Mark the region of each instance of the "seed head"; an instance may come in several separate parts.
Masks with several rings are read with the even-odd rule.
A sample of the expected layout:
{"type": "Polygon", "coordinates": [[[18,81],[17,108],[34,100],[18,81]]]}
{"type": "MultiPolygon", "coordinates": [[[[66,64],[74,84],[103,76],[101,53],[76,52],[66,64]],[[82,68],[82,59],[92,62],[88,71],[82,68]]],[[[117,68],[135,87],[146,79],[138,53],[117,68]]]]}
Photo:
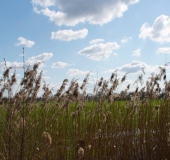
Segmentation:
{"type": "Polygon", "coordinates": [[[81,146],[78,150],[77,155],[78,155],[78,159],[82,159],[80,158],[84,157],[84,150],[81,146]]]}
{"type": "Polygon", "coordinates": [[[103,114],[103,122],[106,123],[106,119],[107,119],[105,114],[103,114]]]}
{"type": "Polygon", "coordinates": [[[50,147],[51,143],[52,145],[52,140],[51,135],[47,132],[43,132],[42,137],[42,141],[45,146],[47,146],[47,148],[50,147]]]}

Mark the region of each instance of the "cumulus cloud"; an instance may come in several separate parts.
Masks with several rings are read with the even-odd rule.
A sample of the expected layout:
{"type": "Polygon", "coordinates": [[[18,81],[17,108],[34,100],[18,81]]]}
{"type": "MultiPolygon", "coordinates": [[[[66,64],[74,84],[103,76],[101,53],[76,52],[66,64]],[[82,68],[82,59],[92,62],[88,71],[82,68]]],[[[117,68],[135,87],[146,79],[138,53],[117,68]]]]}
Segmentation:
{"type": "Polygon", "coordinates": [[[20,37],[18,38],[19,42],[15,44],[15,46],[19,46],[22,45],[26,47],[30,47],[28,48],[32,47],[35,43],[34,41],[28,40],[23,37],[20,37]]]}
{"type": "MultiPolygon", "coordinates": [[[[145,72],[149,73],[153,72],[157,72],[159,67],[158,65],[149,65],[144,62],[140,61],[132,61],[132,62],[116,68],[112,69],[110,69],[104,72],[105,73],[111,73],[115,71],[116,70],[119,72],[126,73],[130,72],[131,73],[135,73],[140,72],[142,71],[142,67],[145,71],[145,72]]],[[[163,65],[162,66],[163,68],[163,65]]]]}
{"type": "Polygon", "coordinates": [[[157,54],[161,53],[165,54],[163,53],[168,54],[170,54],[170,47],[165,47],[161,48],[158,48],[156,52],[157,54]]]}
{"type": "Polygon", "coordinates": [[[146,64],[146,63],[139,61],[134,61],[128,64],[123,65],[123,66],[118,68],[119,71],[125,72],[128,73],[126,72],[135,73],[142,70],[142,68],[147,69],[145,68],[150,68],[149,65],[146,64]]]}
{"type": "Polygon", "coordinates": [[[126,43],[133,38],[131,37],[124,37],[121,39],[121,43],[126,43]]]}
{"type": "Polygon", "coordinates": [[[165,15],[160,15],[162,16],[157,17],[155,20],[153,25],[151,27],[148,23],[144,23],[141,28],[140,31],[139,38],[146,39],[146,38],[150,38],[151,40],[159,43],[170,42],[170,17],[169,17],[165,15]]]}
{"type": "MultiPolygon", "coordinates": [[[[84,71],[77,69],[69,69],[67,73],[69,76],[74,76],[72,77],[79,76],[84,76],[88,74],[90,72],[88,71],[84,71]]],[[[94,73],[90,73],[90,75],[96,74],[94,73]]]]}
{"type": "MultiPolygon", "coordinates": [[[[21,62],[14,62],[6,61],[6,66],[9,67],[15,68],[18,69],[22,69],[23,67],[23,63],[21,62]]],[[[0,69],[3,70],[5,69],[5,62],[0,62],[0,69]]]]}
{"type": "MultiPolygon", "coordinates": [[[[43,53],[37,56],[35,56],[28,58],[25,62],[25,67],[28,68],[26,67],[31,67],[36,63],[41,63],[41,66],[43,66],[43,62],[44,62],[50,59],[53,55],[52,53],[43,53]]],[[[23,69],[23,62],[12,62],[6,61],[6,65],[7,67],[11,67],[17,69],[23,69]]],[[[0,68],[3,69],[5,64],[3,63],[5,62],[1,62],[0,64],[0,68]]]]}
{"type": "Polygon", "coordinates": [[[136,56],[137,57],[141,55],[141,49],[138,49],[134,51],[133,52],[132,56],[136,56]]]}
{"type": "Polygon", "coordinates": [[[57,26],[58,25],[64,25],[73,26],[81,22],[87,22],[91,24],[97,24],[102,25],[111,21],[115,18],[123,16],[124,12],[128,10],[129,5],[135,4],[136,3],[140,1],[138,0],[112,0],[108,1],[98,0],[87,0],[81,1],[75,0],[69,1],[71,0],[32,0],[32,5],[33,3],[34,8],[36,8],[36,13],[40,13],[48,17],[49,17],[50,21],[55,22],[57,26]],[[54,6],[54,4],[57,9],[56,10],[52,10],[48,7],[53,6],[54,6]]]}
{"type": "Polygon", "coordinates": [[[35,56],[28,58],[27,62],[34,63],[43,62],[49,60],[53,55],[53,53],[43,53],[37,56],[35,56]]]}
{"type": "Polygon", "coordinates": [[[101,42],[105,42],[104,41],[103,39],[95,39],[93,40],[92,40],[88,43],[92,44],[96,44],[101,42]]]}
{"type": "Polygon", "coordinates": [[[85,38],[87,36],[88,32],[88,31],[85,27],[84,29],[76,31],[70,30],[72,29],[68,30],[60,30],[56,32],[51,32],[51,39],[59,40],[64,41],[69,41],[79,39],[85,38]]]}
{"type": "Polygon", "coordinates": [[[61,68],[65,68],[67,66],[71,66],[76,64],[70,64],[63,62],[55,62],[57,63],[53,63],[51,67],[54,68],[59,68],[57,69],[61,68]]]}
{"type": "Polygon", "coordinates": [[[109,58],[110,56],[113,52],[115,50],[120,48],[120,46],[115,42],[111,43],[113,42],[109,42],[107,43],[102,43],[91,45],[79,51],[78,54],[83,55],[90,59],[99,61],[109,58]]]}

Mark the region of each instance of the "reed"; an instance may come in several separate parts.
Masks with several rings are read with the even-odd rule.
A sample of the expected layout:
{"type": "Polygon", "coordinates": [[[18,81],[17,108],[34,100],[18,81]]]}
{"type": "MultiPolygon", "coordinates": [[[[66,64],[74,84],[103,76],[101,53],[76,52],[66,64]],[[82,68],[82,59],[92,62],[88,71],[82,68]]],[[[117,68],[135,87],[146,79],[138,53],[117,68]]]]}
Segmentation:
{"type": "Polygon", "coordinates": [[[144,69],[133,84],[137,87],[130,97],[128,93],[130,86],[129,84],[121,94],[116,93],[116,89],[126,80],[127,72],[119,81],[116,71],[112,74],[108,82],[101,77],[94,87],[94,96],[90,97],[86,96],[86,86],[88,83],[89,73],[84,79],[81,85],[74,79],[69,83],[68,79],[63,80],[62,85],[54,95],[44,81],[43,89],[43,101],[37,102],[37,97],[42,81],[42,71],[39,75],[37,71],[39,64],[35,64],[32,69],[25,70],[24,76],[15,94],[12,94],[12,88],[16,81],[15,73],[10,77],[11,68],[6,67],[4,72],[3,77],[0,81],[0,99],[1,103],[0,110],[0,159],[5,160],[76,160],[128,160],[139,160],[154,159],[152,160],[170,159],[170,102],[169,98],[170,90],[170,82],[166,80],[166,72],[165,68],[160,67],[160,74],[151,74],[144,87],[143,75],[145,74],[144,69]],[[161,93],[161,89],[159,83],[162,79],[164,82],[165,94],[160,99],[161,93]],[[6,92],[8,96],[5,102],[3,96],[6,92]]]}

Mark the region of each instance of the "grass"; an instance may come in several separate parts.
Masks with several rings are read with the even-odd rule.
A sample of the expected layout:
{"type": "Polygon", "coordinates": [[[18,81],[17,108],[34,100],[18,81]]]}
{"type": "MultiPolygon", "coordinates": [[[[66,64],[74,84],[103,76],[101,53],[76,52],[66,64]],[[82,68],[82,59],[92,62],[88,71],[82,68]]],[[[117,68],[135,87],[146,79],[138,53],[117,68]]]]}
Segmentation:
{"type": "Polygon", "coordinates": [[[169,98],[170,86],[165,76],[165,68],[160,68],[160,73],[157,75],[151,75],[146,84],[145,89],[137,89],[142,80],[140,75],[135,83],[138,84],[135,92],[130,98],[127,93],[129,86],[124,90],[124,94],[115,94],[116,88],[126,80],[127,73],[119,81],[116,72],[113,73],[109,81],[107,81],[102,78],[97,83],[94,90],[95,93],[101,93],[98,97],[94,96],[89,100],[85,92],[85,87],[88,82],[88,74],[84,79],[81,86],[75,80],[71,81],[67,90],[68,81],[66,78],[54,97],[45,83],[43,88],[44,92],[43,95],[44,101],[36,102],[37,96],[40,86],[42,73],[37,74],[38,63],[34,65],[33,69],[27,70],[18,90],[15,95],[11,95],[11,90],[16,81],[15,74],[9,77],[10,68],[6,67],[1,84],[1,100],[5,91],[9,94],[6,102],[2,101],[0,108],[0,159],[5,160],[76,160],[90,160],[141,160],[154,159],[152,160],[170,159],[170,137],[169,133],[170,129],[170,102],[169,98]],[[161,100],[159,82],[162,78],[165,83],[165,94],[161,100]],[[143,96],[143,91],[146,94],[143,96]]]}

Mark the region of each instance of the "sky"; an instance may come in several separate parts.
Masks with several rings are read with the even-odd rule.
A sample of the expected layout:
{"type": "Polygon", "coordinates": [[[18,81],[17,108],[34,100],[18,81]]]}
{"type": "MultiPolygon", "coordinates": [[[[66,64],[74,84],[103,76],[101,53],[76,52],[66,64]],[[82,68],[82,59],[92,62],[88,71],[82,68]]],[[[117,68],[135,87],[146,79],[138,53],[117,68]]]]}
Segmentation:
{"type": "MultiPolygon", "coordinates": [[[[118,74],[120,77],[129,72],[127,80],[122,88],[129,83],[133,83],[144,67],[146,73],[145,80],[153,72],[158,72],[158,67],[163,65],[170,61],[170,8],[170,0],[104,0],[26,0],[17,0],[13,1],[9,0],[1,0],[0,7],[0,75],[2,75],[4,68],[4,57],[8,67],[12,67],[12,73],[15,69],[17,73],[18,85],[23,75],[23,46],[24,48],[25,68],[33,66],[36,62],[43,62],[40,66],[39,70],[43,70],[43,79],[52,87],[56,90],[61,85],[62,81],[66,78],[70,80],[76,79],[81,83],[84,78],[90,71],[89,84],[93,84],[101,77],[108,80],[110,76],[117,68],[118,74]]],[[[170,68],[166,65],[168,79],[170,68]]],[[[88,86],[89,93],[92,91],[92,87],[88,86]]]]}

